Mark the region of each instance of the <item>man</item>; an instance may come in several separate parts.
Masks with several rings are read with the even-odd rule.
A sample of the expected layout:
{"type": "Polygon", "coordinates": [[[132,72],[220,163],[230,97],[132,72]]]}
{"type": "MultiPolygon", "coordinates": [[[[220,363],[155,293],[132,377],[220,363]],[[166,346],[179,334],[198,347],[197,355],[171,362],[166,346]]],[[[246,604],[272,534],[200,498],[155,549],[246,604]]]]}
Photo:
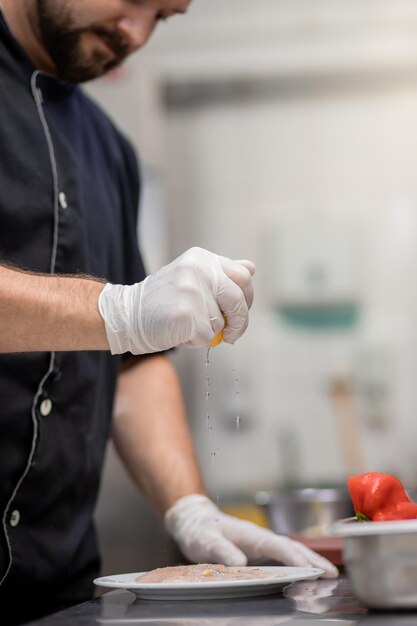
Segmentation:
{"type": "Polygon", "coordinates": [[[327,577],[338,574],[332,565],[302,545],[224,514],[208,499],[195,460],[177,376],[163,351],[177,345],[206,346],[225,324],[224,340],[233,344],[245,331],[252,298],[253,263],[227,259],[195,247],[147,279],[136,245],[135,223],[139,189],[136,160],[130,145],[75,84],[104,74],[146,43],[159,20],[187,11],[189,0],[2,0],[0,22],[0,142],[2,149],[0,176],[0,455],[0,603],[3,622],[18,623],[92,597],[92,580],[99,570],[92,518],[106,443],[111,432],[120,455],[142,493],[164,518],[168,529],[188,559],[238,565],[264,558],[292,565],[324,567],[327,577]],[[25,601],[16,604],[17,592],[25,601]]]}

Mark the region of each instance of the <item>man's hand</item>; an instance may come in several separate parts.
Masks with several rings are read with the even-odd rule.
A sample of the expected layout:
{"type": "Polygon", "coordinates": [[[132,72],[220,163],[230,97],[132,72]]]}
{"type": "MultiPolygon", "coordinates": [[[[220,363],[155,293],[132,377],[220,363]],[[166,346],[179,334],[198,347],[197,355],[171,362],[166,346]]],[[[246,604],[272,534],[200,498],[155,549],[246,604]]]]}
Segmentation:
{"type": "Polygon", "coordinates": [[[244,333],[248,324],[248,312],[253,300],[252,276],[256,270],[250,261],[235,261],[219,256],[201,248],[192,248],[174,261],[140,283],[130,286],[107,284],[99,297],[99,310],[104,320],[109,344],[113,354],[128,352],[139,354],[158,352],[180,345],[195,347],[207,346],[224,327],[223,340],[228,343],[233,343],[244,333]]]}
{"type": "Polygon", "coordinates": [[[327,560],[300,543],[282,535],[277,535],[271,531],[221,512],[215,504],[205,496],[196,494],[184,497],[177,501],[165,514],[165,523],[168,530],[177,542],[184,555],[192,562],[203,562],[222,563],[229,566],[245,566],[248,562],[257,563],[264,561],[278,562],[291,566],[312,567],[324,569],[324,578],[334,578],[338,576],[338,569],[327,560]]]}

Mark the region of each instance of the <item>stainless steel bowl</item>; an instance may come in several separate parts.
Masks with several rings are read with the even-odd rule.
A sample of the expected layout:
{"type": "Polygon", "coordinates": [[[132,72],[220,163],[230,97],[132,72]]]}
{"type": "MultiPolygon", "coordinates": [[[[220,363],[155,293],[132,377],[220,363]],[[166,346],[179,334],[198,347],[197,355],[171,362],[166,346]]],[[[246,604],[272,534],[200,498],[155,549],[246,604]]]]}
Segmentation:
{"type": "Polygon", "coordinates": [[[379,609],[409,609],[417,607],[417,520],[407,520],[396,522],[341,522],[333,525],[333,534],[343,538],[344,560],[354,593],[367,607],[379,609]]]}
{"type": "Polygon", "coordinates": [[[320,529],[324,529],[337,520],[352,516],[353,512],[352,504],[347,489],[342,487],[323,488],[309,487],[307,488],[299,488],[287,489],[275,492],[257,492],[256,497],[256,503],[265,508],[271,528],[276,532],[282,534],[290,534],[310,531],[312,535],[316,529],[320,535],[320,529]]]}

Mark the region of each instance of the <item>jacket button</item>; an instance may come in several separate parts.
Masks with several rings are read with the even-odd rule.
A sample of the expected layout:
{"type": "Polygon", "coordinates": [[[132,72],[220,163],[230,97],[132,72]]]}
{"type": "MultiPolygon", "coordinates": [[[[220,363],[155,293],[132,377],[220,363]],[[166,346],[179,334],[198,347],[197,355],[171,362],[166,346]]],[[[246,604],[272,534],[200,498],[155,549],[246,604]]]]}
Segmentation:
{"type": "Polygon", "coordinates": [[[20,513],[18,510],[14,510],[11,514],[10,516],[10,520],[9,522],[11,527],[17,527],[20,521],[20,513]]]}
{"type": "Polygon", "coordinates": [[[61,208],[63,209],[67,209],[68,208],[68,204],[67,200],[66,195],[64,192],[60,192],[58,196],[58,200],[61,208]]]}
{"type": "Polygon", "coordinates": [[[41,402],[40,407],[40,412],[43,417],[44,417],[48,416],[51,412],[52,408],[52,402],[48,397],[41,402]]]}

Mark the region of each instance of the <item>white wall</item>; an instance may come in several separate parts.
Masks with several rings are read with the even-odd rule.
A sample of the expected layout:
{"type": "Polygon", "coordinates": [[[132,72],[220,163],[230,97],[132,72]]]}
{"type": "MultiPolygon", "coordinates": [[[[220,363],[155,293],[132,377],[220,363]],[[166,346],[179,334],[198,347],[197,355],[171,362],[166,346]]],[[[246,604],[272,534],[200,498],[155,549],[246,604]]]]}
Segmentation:
{"type": "Polygon", "coordinates": [[[416,359],[417,137],[417,8],[415,2],[392,0],[296,0],[197,0],[190,14],[162,27],[147,50],[130,65],[121,83],[100,82],[92,89],[141,147],[142,157],[160,172],[166,185],[166,200],[171,236],[158,258],[171,258],[195,244],[235,257],[250,257],[257,263],[256,298],[249,332],[235,347],[222,346],[211,353],[209,410],[215,431],[207,431],[205,398],[206,382],[205,353],[184,351],[176,357],[184,382],[187,402],[201,460],[209,486],[215,494],[271,487],[288,480],[313,483],[343,481],[346,473],[334,409],[328,397],[329,383],[334,376],[352,377],[356,384],[354,401],[365,449],[366,469],[394,471],[411,484],[417,479],[416,359]],[[293,215],[354,221],[359,230],[363,247],[360,324],[351,331],[317,334],[295,331],[282,322],[271,306],[271,237],[293,215]],[[195,105],[164,107],[163,92],[168,84],[172,93],[185,88],[200,99],[195,105]],[[379,424],[370,424],[370,394],[375,378],[388,394],[379,408],[379,424]],[[212,98],[214,89],[243,85],[242,95],[200,100],[201,88],[212,98]],[[236,433],[234,418],[238,412],[242,416],[241,429],[236,433]]]}
{"type": "MultiPolygon", "coordinates": [[[[292,426],[299,440],[301,467],[299,479],[318,481],[344,477],[335,430],[335,418],[325,400],[327,380],[340,369],[354,375],[354,350],[372,341],[387,349],[393,379],[386,382],[392,389],[386,430],[369,434],[368,467],[405,473],[415,455],[414,440],[410,440],[410,427],[416,432],[411,408],[415,399],[414,386],[405,384],[412,367],[415,373],[413,323],[415,318],[417,185],[413,170],[417,161],[417,87],[409,84],[357,92],[299,94],[295,97],[232,106],[205,107],[170,116],[168,145],[170,150],[174,251],[175,255],[193,242],[233,257],[249,256],[257,262],[256,299],[250,335],[242,340],[240,369],[252,386],[251,419],[259,421],[259,429],[250,439],[259,437],[256,468],[248,467],[242,441],[235,438],[226,444],[222,434],[223,450],[235,447],[234,461],[228,467],[222,484],[258,485],[278,476],[270,471],[277,466],[278,430],[292,426]],[[290,213],[353,217],[360,228],[364,244],[362,309],[364,321],[356,331],[342,335],[329,334],[318,337],[294,332],[272,319],[270,285],[263,276],[271,276],[272,255],[264,245],[265,234],[276,228],[290,213]],[[267,397],[268,378],[275,401],[267,397]],[[252,478],[242,477],[246,465],[252,478]]],[[[221,415],[231,389],[217,399],[216,411],[221,415]]],[[[218,357],[226,361],[220,365],[227,373],[229,357],[218,357]]]]}

